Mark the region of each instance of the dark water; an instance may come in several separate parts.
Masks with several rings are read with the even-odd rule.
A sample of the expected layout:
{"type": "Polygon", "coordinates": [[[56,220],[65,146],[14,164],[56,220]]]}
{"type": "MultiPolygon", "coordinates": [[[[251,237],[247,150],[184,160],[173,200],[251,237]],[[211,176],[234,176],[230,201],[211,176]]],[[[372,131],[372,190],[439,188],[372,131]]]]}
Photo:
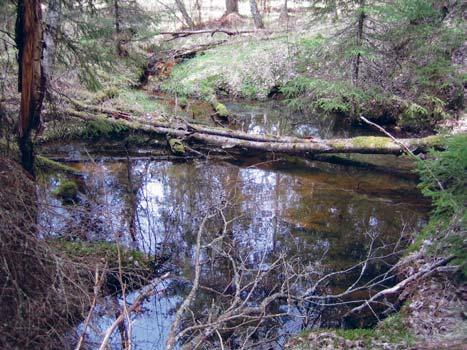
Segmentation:
{"type": "MultiPolygon", "coordinates": [[[[391,243],[398,241],[402,232],[409,233],[421,227],[425,221],[427,208],[413,182],[388,175],[374,174],[368,171],[316,163],[302,168],[283,163],[265,164],[261,166],[195,162],[177,163],[162,161],[137,160],[128,162],[75,164],[84,174],[82,189],[89,204],[79,208],[63,206],[49,195],[47,200],[56,206],[54,216],[42,218],[44,223],[58,232],[74,233],[82,239],[114,240],[116,231],[121,233],[121,240],[151,254],[159,252],[161,246],[171,252],[172,274],[180,278],[164,282],[159,293],[145,304],[146,311],[134,318],[132,330],[135,349],[163,349],[170,324],[177,304],[187,292],[186,284],[180,282],[192,280],[195,237],[202,217],[213,205],[220,206],[227,201],[232,204],[225,213],[228,219],[236,218],[229,227],[231,239],[237,243],[252,266],[270,263],[279,252],[311,262],[323,258],[331,269],[344,269],[365,257],[371,236],[377,236],[380,242],[391,243]],[[133,243],[128,235],[131,216],[135,218],[137,241],[133,243]],[[132,202],[129,190],[128,174],[132,174],[132,188],[137,200],[132,202]],[[83,227],[90,227],[82,238],[83,227]]],[[[113,320],[113,316],[106,316],[102,305],[91,339],[100,340],[98,329],[105,329],[113,320]]],[[[223,275],[224,265],[214,265],[202,270],[207,280],[210,276],[223,275]]],[[[283,330],[299,331],[302,325],[299,320],[283,320],[283,330]]],[[[210,300],[198,300],[196,310],[200,312],[210,306],[210,300]]],[[[119,337],[116,333],[113,344],[118,348],[119,337]]],[[[57,183],[51,179],[51,187],[57,183]]]]}
{"type": "MultiPolygon", "coordinates": [[[[146,302],[142,312],[133,316],[131,329],[133,349],[165,349],[166,339],[177,308],[189,291],[193,277],[196,235],[202,218],[214,208],[222,208],[226,219],[231,221],[227,228],[227,241],[244,263],[254,271],[267,270],[280,256],[299,262],[301,266],[319,266],[330,272],[345,269],[366,257],[372,243],[383,252],[394,250],[403,245],[404,237],[421,228],[426,221],[428,204],[421,196],[413,179],[368,170],[319,162],[289,163],[281,161],[265,163],[252,158],[239,163],[195,161],[180,162],[139,159],[111,162],[92,160],[82,144],[61,147],[67,155],[84,161],[71,164],[83,173],[79,181],[80,203],[74,206],[64,205],[49,193],[59,184],[59,176],[50,176],[41,197],[51,210],[44,211],[41,221],[44,231],[77,239],[119,241],[126,245],[151,254],[168,256],[165,267],[172,277],[158,286],[157,293],[146,302]],[[135,240],[130,237],[130,231],[135,232],[135,240]]],[[[230,126],[250,132],[287,135],[331,137],[361,134],[361,130],[346,131],[334,118],[306,121],[303,115],[289,114],[288,118],[282,118],[285,112],[273,101],[253,105],[226,103],[236,116],[230,126]]],[[[266,327],[276,327],[277,341],[272,348],[282,348],[286,334],[295,334],[310,325],[303,316],[303,310],[276,303],[273,311],[287,314],[266,327]]],[[[213,253],[205,248],[202,255],[206,262],[202,267],[202,284],[222,291],[231,284],[232,273],[225,259],[213,258],[213,253]]],[[[102,332],[114,321],[114,311],[107,305],[98,305],[88,336],[89,349],[96,348],[102,338],[102,332]]],[[[194,315],[201,315],[217,301],[217,295],[205,290],[195,300],[192,309],[194,315]]],[[[329,286],[334,293],[344,290],[357,276],[352,272],[329,286]]],[[[252,303],[269,294],[268,286],[284,277],[276,273],[258,289],[252,303]]],[[[205,240],[219,234],[222,223],[214,220],[207,227],[205,240]]],[[[388,267],[380,262],[369,269],[363,278],[368,280],[388,267]]],[[[335,315],[331,313],[322,317],[320,325],[338,325],[335,315]]],[[[120,338],[117,331],[112,339],[112,348],[120,349],[120,338]]],[[[393,157],[379,157],[380,161],[387,164],[401,162],[393,157]]],[[[139,293],[135,291],[127,296],[130,303],[139,293]]],[[[307,288],[306,281],[296,288],[307,288]]],[[[261,328],[256,336],[261,337],[261,328]]],[[[75,331],[83,330],[81,325],[75,331]]]]}
{"type": "MultiPolygon", "coordinates": [[[[363,128],[349,127],[349,122],[336,115],[311,115],[291,110],[285,102],[280,100],[250,101],[222,100],[231,115],[228,121],[220,120],[223,125],[238,130],[254,134],[266,134],[282,136],[333,138],[341,138],[365,135],[375,135],[373,131],[363,128]]],[[[214,125],[219,124],[210,116],[215,113],[209,103],[195,100],[188,100],[187,105],[181,108],[176,100],[166,97],[161,97],[161,103],[166,106],[168,114],[183,115],[198,122],[214,125]]]]}
{"type": "Polygon", "coordinates": [[[269,100],[261,102],[256,101],[249,103],[233,101],[224,101],[227,108],[234,115],[231,119],[231,127],[247,132],[255,134],[269,134],[281,136],[288,135],[300,137],[340,138],[374,134],[370,130],[362,128],[350,128],[348,123],[340,117],[334,115],[326,116],[322,115],[316,116],[293,111],[282,101],[269,100]]]}

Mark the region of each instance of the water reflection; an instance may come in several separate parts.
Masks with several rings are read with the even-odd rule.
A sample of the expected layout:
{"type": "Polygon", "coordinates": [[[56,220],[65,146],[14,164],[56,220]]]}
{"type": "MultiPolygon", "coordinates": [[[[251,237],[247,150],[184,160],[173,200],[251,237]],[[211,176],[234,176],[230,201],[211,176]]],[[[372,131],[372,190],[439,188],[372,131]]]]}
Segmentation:
{"type": "Polygon", "coordinates": [[[225,104],[233,116],[231,120],[231,127],[250,133],[257,134],[269,134],[281,136],[314,137],[326,138],[351,137],[361,135],[370,135],[370,131],[363,129],[349,128],[341,118],[337,116],[329,116],[319,115],[310,116],[302,112],[292,111],[283,101],[269,100],[267,101],[253,101],[249,103],[244,101],[226,101],[225,104]]]}
{"type": "MultiPolygon", "coordinates": [[[[401,232],[410,232],[422,226],[426,217],[426,208],[412,182],[388,175],[376,175],[364,170],[353,170],[339,166],[321,167],[317,162],[313,168],[303,169],[284,163],[271,163],[259,167],[234,165],[227,163],[201,163],[197,162],[175,163],[164,161],[133,160],[119,163],[82,163],[77,166],[84,172],[81,187],[84,194],[82,202],[74,207],[61,206],[59,202],[45,194],[47,200],[59,209],[60,216],[42,217],[42,222],[50,224],[58,231],[70,231],[71,223],[78,227],[93,227],[84,238],[115,240],[115,232],[120,232],[124,241],[152,254],[157,254],[162,250],[170,252],[176,278],[166,282],[146,306],[146,312],[136,315],[132,327],[134,349],[163,349],[176,306],[187,293],[186,281],[193,279],[194,249],[197,230],[204,215],[213,207],[226,206],[226,220],[233,220],[228,229],[228,237],[253,268],[265,268],[281,253],[297,257],[305,264],[324,258],[330,270],[345,268],[366,256],[372,236],[377,237],[379,244],[396,244],[400,239],[401,232]],[[128,233],[134,230],[134,237],[128,233]]],[[[210,253],[206,250],[206,260],[212,262],[203,267],[203,282],[215,287],[229,284],[233,273],[223,259],[208,259],[210,253]]],[[[105,329],[112,319],[101,310],[90,336],[91,341],[100,339],[99,329],[105,329]]],[[[210,308],[214,295],[206,291],[197,298],[193,310],[200,313],[210,308]]],[[[280,331],[290,330],[297,331],[303,323],[283,318],[280,331]]],[[[215,233],[220,228],[213,224],[208,229],[215,233]]],[[[114,346],[118,349],[118,336],[114,335],[114,346]]],[[[376,265],[367,278],[378,272],[376,265]]],[[[56,181],[52,179],[49,185],[56,186],[56,181]]],[[[277,305],[278,310],[285,305],[277,305]]]]}

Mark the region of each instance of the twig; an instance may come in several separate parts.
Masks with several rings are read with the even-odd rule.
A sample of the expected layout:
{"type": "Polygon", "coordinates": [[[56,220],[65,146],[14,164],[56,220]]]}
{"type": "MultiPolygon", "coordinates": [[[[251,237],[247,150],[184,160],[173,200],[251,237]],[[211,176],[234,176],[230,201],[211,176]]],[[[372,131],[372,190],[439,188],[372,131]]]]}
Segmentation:
{"type": "MultiPolygon", "coordinates": [[[[145,287],[140,293],[131,306],[128,307],[128,314],[130,314],[139,308],[139,307],[144,300],[154,294],[154,290],[157,285],[163,280],[167,279],[169,276],[169,272],[160,277],[156,279],[150,284],[145,287]]],[[[105,350],[110,338],[120,323],[127,317],[124,312],[119,315],[119,316],[106,331],[103,339],[99,348],[99,350],[105,350]]]]}
{"type": "Polygon", "coordinates": [[[83,330],[78,342],[75,348],[75,350],[80,350],[84,340],[88,326],[92,317],[93,312],[97,301],[99,291],[101,287],[104,280],[105,273],[107,268],[107,264],[106,264],[99,279],[99,271],[98,266],[96,266],[95,277],[95,282],[93,291],[94,293],[92,303],[89,311],[84,323],[83,330]]]}

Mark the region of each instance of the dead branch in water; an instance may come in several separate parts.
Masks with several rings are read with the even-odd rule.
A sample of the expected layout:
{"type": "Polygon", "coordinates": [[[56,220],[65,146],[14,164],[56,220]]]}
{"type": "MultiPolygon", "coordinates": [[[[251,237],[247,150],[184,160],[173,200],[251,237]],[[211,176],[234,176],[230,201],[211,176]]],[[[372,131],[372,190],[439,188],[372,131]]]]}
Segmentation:
{"type": "Polygon", "coordinates": [[[132,305],[127,308],[127,313],[121,313],[112,324],[106,331],[100,346],[98,350],[105,350],[110,339],[112,335],[121,322],[123,322],[128,315],[136,311],[140,306],[145,299],[153,295],[156,287],[160,284],[160,282],[169,277],[169,272],[160,277],[156,279],[151,283],[145,287],[141,290],[138,296],[132,304],[132,305]]]}

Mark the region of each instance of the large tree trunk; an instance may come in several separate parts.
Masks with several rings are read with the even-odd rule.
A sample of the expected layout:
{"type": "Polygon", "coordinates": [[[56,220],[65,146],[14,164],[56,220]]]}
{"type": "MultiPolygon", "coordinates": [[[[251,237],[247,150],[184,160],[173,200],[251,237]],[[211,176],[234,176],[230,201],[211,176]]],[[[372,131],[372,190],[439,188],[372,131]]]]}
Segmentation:
{"type": "Polygon", "coordinates": [[[57,37],[59,31],[61,16],[61,4],[62,0],[49,0],[46,15],[44,35],[44,40],[43,67],[44,73],[47,79],[47,83],[50,84],[53,73],[53,69],[55,62],[56,43],[57,37]]]}
{"type": "Polygon", "coordinates": [[[35,129],[39,129],[41,125],[41,112],[45,89],[46,80],[41,64],[42,46],[41,5],[40,0],[18,0],[17,11],[16,34],[16,42],[18,50],[18,62],[19,66],[18,83],[19,92],[21,92],[21,98],[18,128],[19,144],[21,156],[21,164],[30,174],[34,174],[33,168],[34,160],[33,146],[31,140],[31,131],[35,129]]]}
{"type": "Polygon", "coordinates": [[[237,13],[239,12],[238,5],[238,0],[226,0],[226,10],[225,15],[226,15],[233,13],[237,13]]]}
{"type": "Polygon", "coordinates": [[[181,13],[183,17],[186,24],[190,28],[194,28],[195,26],[195,24],[192,19],[189,15],[184,4],[183,0],[175,0],[177,7],[181,13]]]}
{"type": "Polygon", "coordinates": [[[257,5],[256,0],[250,0],[250,9],[253,17],[255,28],[260,29],[264,29],[264,26],[261,14],[260,13],[257,5]]]}

